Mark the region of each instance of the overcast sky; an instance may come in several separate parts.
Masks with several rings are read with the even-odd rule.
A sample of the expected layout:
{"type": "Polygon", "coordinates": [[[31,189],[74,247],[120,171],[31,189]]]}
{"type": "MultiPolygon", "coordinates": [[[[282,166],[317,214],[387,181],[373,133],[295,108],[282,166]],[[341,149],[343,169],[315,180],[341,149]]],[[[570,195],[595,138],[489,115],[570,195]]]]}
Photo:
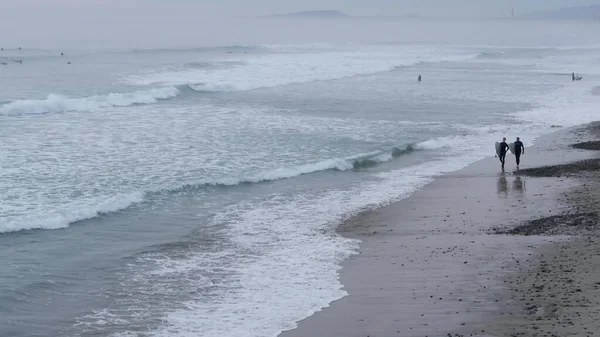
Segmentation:
{"type": "MultiPolygon", "coordinates": [[[[291,35],[312,29],[313,36],[320,37],[325,27],[315,28],[313,23],[301,27],[290,24],[288,28],[267,26],[259,22],[242,22],[235,17],[264,15],[309,10],[339,10],[354,16],[419,14],[425,16],[499,17],[510,16],[510,10],[514,7],[517,15],[531,11],[598,4],[600,0],[0,0],[0,46],[22,45],[36,47],[74,46],[83,47],[154,45],[158,46],[175,45],[268,42],[267,36],[273,36],[272,41],[283,41],[291,35]]],[[[306,37],[304,41],[311,41],[316,39],[306,37]]],[[[352,27],[344,29],[348,35],[352,27]]],[[[349,36],[341,36],[347,41],[349,36]]],[[[333,28],[339,31],[340,27],[333,28]]]]}
{"type": "MultiPolygon", "coordinates": [[[[513,6],[518,13],[523,13],[534,10],[554,9],[562,7],[598,4],[599,0],[0,0],[0,9],[27,10],[44,7],[50,7],[74,10],[85,8],[108,9],[135,7],[139,10],[138,15],[151,14],[160,9],[175,10],[186,8],[204,12],[230,13],[234,15],[256,15],[308,10],[337,9],[352,15],[400,15],[410,13],[427,15],[506,16],[513,6]]],[[[4,15],[11,14],[5,11],[4,15]]]]}

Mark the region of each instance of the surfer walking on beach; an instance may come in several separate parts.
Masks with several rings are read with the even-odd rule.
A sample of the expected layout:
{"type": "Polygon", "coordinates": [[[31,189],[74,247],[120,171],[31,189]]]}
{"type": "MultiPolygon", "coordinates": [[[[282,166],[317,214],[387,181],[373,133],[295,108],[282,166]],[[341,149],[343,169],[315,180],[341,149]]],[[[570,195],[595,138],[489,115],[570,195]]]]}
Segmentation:
{"type": "Polygon", "coordinates": [[[519,169],[520,159],[520,157],[523,153],[524,155],[524,146],[519,137],[517,137],[515,142],[514,143],[514,152],[516,160],[517,169],[519,169]]]}
{"type": "Polygon", "coordinates": [[[504,168],[506,153],[509,147],[507,143],[506,144],[506,139],[504,136],[500,144],[499,153],[498,155],[501,162],[501,167],[503,171],[504,169],[504,168]]]}

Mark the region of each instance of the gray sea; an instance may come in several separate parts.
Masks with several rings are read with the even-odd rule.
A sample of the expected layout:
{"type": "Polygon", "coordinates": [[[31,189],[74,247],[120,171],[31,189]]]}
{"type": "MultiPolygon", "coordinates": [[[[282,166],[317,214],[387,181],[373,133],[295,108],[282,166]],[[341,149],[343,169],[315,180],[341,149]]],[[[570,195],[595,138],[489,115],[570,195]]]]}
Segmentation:
{"type": "Polygon", "coordinates": [[[0,59],[0,95],[0,336],[275,336],[345,294],[337,276],[342,261],[357,252],[358,242],[337,235],[335,226],[355,214],[403,199],[439,176],[494,154],[494,142],[505,136],[512,140],[519,135],[527,148],[537,137],[554,129],[598,119],[598,97],[591,92],[600,82],[600,45],[543,44],[526,46],[508,43],[467,44],[374,41],[370,42],[223,46],[182,49],[65,50],[3,49],[0,59]],[[583,81],[571,82],[571,71],[583,75],[583,81]]]}

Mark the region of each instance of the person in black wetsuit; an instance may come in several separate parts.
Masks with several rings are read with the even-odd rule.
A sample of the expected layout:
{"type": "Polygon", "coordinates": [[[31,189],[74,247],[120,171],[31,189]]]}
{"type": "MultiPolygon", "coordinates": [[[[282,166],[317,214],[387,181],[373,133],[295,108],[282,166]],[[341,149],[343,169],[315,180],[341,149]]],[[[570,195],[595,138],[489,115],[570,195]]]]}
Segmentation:
{"type": "Polygon", "coordinates": [[[504,168],[506,153],[508,149],[508,144],[506,143],[506,139],[504,136],[500,145],[500,149],[499,158],[501,162],[501,167],[503,171],[504,169],[504,168]]]}
{"type": "Polygon", "coordinates": [[[524,155],[524,146],[519,137],[517,137],[515,142],[514,143],[515,155],[516,159],[517,169],[519,169],[520,159],[520,157],[523,153],[524,155]]]}

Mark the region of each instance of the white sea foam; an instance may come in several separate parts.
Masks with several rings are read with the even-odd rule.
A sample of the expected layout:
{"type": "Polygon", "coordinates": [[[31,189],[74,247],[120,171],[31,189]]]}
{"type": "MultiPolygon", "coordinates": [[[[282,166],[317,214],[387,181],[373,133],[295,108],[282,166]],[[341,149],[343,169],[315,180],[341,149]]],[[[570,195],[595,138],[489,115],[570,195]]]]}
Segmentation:
{"type": "Polygon", "coordinates": [[[242,91],[293,84],[336,79],[371,74],[388,71],[404,66],[409,66],[424,62],[438,62],[462,60],[475,58],[478,54],[469,54],[464,52],[448,51],[441,51],[431,48],[383,48],[361,52],[353,52],[335,51],[324,53],[278,54],[263,55],[245,59],[243,64],[223,69],[196,69],[181,71],[163,71],[129,77],[124,80],[128,83],[139,85],[189,85],[197,91],[242,91]]]}
{"type": "Polygon", "coordinates": [[[598,105],[600,102],[600,97],[595,95],[591,94],[592,89],[599,84],[597,81],[588,81],[584,82],[576,82],[571,85],[567,85],[557,91],[541,95],[536,98],[537,103],[535,108],[531,110],[510,114],[515,118],[524,122],[544,127],[546,130],[553,126],[561,126],[565,127],[583,124],[598,120],[598,105]]]}
{"type": "Polygon", "coordinates": [[[156,88],[148,90],[125,93],[111,93],[107,95],[94,96],[83,98],[71,98],[59,95],[51,94],[45,99],[37,100],[20,100],[11,102],[0,106],[0,115],[20,115],[52,113],[71,111],[96,111],[100,109],[112,107],[125,107],[138,104],[149,104],[175,97],[180,93],[176,87],[170,86],[168,87],[156,88]]]}
{"type": "Polygon", "coordinates": [[[443,172],[458,169],[466,165],[461,159],[457,158],[448,162],[430,163],[384,173],[374,174],[371,182],[346,190],[336,190],[326,191],[318,195],[298,195],[291,197],[276,195],[260,203],[249,202],[231,206],[221,212],[214,218],[213,222],[227,225],[227,240],[233,243],[227,254],[221,254],[218,263],[210,256],[203,253],[190,253],[184,261],[155,256],[160,260],[155,263],[157,270],[147,271],[155,274],[176,273],[179,278],[188,278],[202,271],[213,270],[217,274],[225,269],[231,271],[231,279],[212,290],[182,304],[182,308],[168,311],[164,320],[164,325],[152,332],[150,336],[235,336],[240,335],[273,337],[282,331],[294,328],[298,321],[329,305],[333,301],[346,295],[338,279],[339,263],[357,250],[356,241],[341,237],[331,231],[335,224],[362,210],[377,207],[408,196],[443,172]],[[235,257],[223,260],[224,256],[235,257]]]}

